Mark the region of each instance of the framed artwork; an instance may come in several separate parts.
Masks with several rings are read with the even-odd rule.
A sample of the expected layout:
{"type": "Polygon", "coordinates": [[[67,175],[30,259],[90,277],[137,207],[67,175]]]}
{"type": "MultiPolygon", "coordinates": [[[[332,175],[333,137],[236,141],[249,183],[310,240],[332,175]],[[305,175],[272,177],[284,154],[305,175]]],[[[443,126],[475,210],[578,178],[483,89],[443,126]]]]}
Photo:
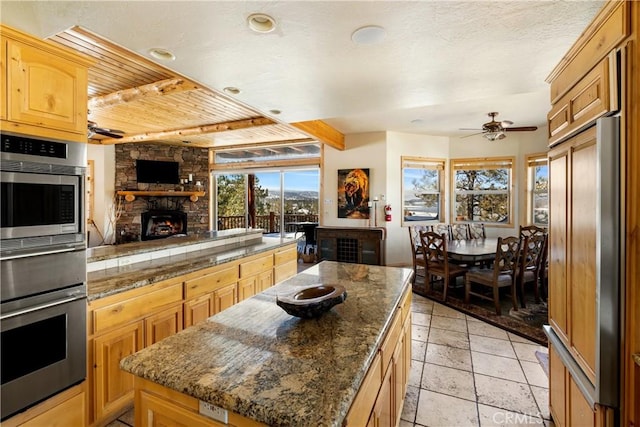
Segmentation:
{"type": "Polygon", "coordinates": [[[338,218],[365,219],[369,219],[369,169],[342,169],[338,171],[338,218]]]}

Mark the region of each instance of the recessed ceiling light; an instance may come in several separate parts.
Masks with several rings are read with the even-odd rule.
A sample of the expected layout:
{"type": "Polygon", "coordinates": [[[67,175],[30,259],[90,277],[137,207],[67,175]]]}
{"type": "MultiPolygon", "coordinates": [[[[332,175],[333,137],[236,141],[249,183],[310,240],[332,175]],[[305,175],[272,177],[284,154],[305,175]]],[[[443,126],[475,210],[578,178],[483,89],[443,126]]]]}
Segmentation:
{"type": "Polygon", "coordinates": [[[358,29],[353,32],[351,37],[352,41],[358,44],[373,44],[381,42],[385,37],[386,33],[384,28],[380,26],[372,25],[368,25],[370,26],[365,26],[358,29]]]}
{"type": "Polygon", "coordinates": [[[157,59],[167,61],[171,61],[175,60],[175,55],[171,52],[165,49],[161,48],[152,48],[149,50],[149,54],[153,57],[157,59]]]}
{"type": "Polygon", "coordinates": [[[273,109],[269,110],[270,113],[276,115],[277,115],[281,114],[281,110],[277,109],[273,109]]]}
{"type": "Polygon", "coordinates": [[[250,29],[256,32],[261,33],[268,33],[274,30],[276,26],[276,23],[274,19],[268,15],[264,14],[257,13],[255,14],[251,14],[247,19],[247,23],[250,29]]]}
{"type": "Polygon", "coordinates": [[[232,95],[236,95],[240,93],[241,91],[241,90],[235,87],[226,87],[222,90],[226,93],[232,95]]]}

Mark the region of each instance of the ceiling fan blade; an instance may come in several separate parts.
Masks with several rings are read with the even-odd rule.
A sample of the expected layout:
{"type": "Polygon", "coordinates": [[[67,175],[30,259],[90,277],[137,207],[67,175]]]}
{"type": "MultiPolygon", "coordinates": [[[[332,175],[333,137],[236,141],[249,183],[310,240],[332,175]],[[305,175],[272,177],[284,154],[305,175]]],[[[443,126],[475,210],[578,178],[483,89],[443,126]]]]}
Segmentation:
{"type": "Polygon", "coordinates": [[[95,133],[113,138],[122,138],[124,132],[115,130],[105,129],[93,129],[93,133],[94,131],[95,133]]]}
{"type": "MultiPolygon", "coordinates": [[[[461,139],[466,138],[484,133],[485,132],[478,132],[473,134],[472,134],[459,137],[461,139]]],[[[475,128],[474,130],[476,130],[475,128]]]]}
{"type": "Polygon", "coordinates": [[[538,129],[538,127],[536,126],[528,126],[524,127],[509,127],[504,129],[504,130],[509,132],[528,131],[534,131],[538,129]]]}
{"type": "Polygon", "coordinates": [[[470,130],[477,131],[481,131],[484,129],[478,128],[460,128],[457,130],[470,130]]]}

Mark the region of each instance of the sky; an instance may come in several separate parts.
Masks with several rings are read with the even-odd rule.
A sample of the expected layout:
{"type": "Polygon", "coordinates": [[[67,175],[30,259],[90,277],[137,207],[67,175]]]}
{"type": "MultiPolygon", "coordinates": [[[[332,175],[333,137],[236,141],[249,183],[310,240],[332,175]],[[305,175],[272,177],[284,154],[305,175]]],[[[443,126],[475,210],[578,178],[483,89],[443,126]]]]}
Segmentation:
{"type": "MultiPolygon", "coordinates": [[[[319,191],[319,170],[307,170],[305,171],[297,171],[285,172],[285,189],[289,191],[319,191]]],[[[269,173],[256,173],[261,187],[271,190],[277,190],[280,186],[280,172],[271,172],[269,173]]]]}

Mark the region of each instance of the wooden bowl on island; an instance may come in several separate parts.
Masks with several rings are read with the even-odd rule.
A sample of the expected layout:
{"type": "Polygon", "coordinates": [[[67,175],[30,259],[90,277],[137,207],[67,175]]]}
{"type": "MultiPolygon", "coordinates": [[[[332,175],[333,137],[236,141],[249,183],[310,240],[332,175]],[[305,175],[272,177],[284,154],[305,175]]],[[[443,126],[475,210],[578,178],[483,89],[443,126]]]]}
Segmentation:
{"type": "Polygon", "coordinates": [[[289,314],[297,317],[310,319],[318,317],[329,310],[334,306],[341,303],[346,299],[347,295],[346,289],[340,285],[319,284],[299,289],[285,295],[278,295],[275,303],[289,314]]]}

